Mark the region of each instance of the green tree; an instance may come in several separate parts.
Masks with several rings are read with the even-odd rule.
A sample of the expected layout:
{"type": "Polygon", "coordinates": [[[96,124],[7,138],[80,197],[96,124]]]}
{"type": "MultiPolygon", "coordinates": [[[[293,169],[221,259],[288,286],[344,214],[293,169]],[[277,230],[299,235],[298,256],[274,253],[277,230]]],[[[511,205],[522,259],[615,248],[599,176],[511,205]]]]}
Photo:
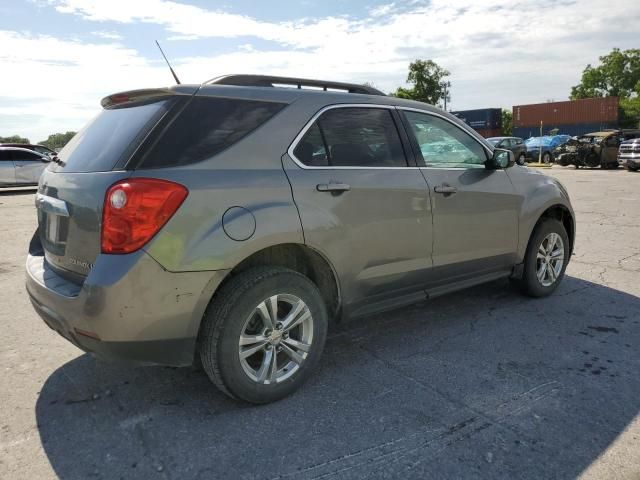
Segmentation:
{"type": "Polygon", "coordinates": [[[636,96],[630,98],[620,99],[620,108],[619,125],[623,128],[640,128],[640,96],[636,96]]]}
{"type": "Polygon", "coordinates": [[[59,150],[67,144],[76,133],[77,132],[72,131],[68,131],[65,133],[58,133],[52,134],[45,140],[39,142],[39,144],[55,150],[59,150]]]}
{"type": "Polygon", "coordinates": [[[502,135],[507,136],[512,136],[513,122],[512,111],[503,108],[502,113],[502,122],[501,120],[502,135]]]}
{"type": "Polygon", "coordinates": [[[18,135],[12,135],[14,136],[0,137],[0,143],[15,143],[26,144],[30,144],[30,142],[28,138],[21,137],[18,135]]]}
{"type": "Polygon", "coordinates": [[[448,70],[444,69],[431,60],[419,60],[419,59],[409,64],[409,70],[406,82],[413,86],[410,88],[399,87],[393,95],[400,98],[415,100],[435,105],[444,100],[448,101],[450,82],[445,79],[451,74],[448,70]]]}
{"type": "Polygon", "coordinates": [[[594,67],[589,64],[583,71],[580,84],[572,87],[570,98],[575,99],[596,97],[615,96],[622,98],[627,98],[631,96],[640,94],[640,49],[631,49],[622,51],[615,47],[609,54],[599,57],[600,65],[594,67]]]}

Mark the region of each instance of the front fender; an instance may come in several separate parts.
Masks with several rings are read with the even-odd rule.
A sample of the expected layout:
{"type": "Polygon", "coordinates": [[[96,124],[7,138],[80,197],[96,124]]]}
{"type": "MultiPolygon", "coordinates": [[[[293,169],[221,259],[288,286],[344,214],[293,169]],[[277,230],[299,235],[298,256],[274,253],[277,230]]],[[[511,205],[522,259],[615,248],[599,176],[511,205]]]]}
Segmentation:
{"type": "Polygon", "coordinates": [[[517,254],[520,263],[524,260],[529,240],[537,223],[546,211],[553,207],[559,206],[567,210],[573,223],[573,232],[575,237],[575,215],[566,189],[559,181],[536,170],[529,168],[513,168],[508,170],[509,176],[516,190],[521,194],[523,199],[519,215],[519,236],[517,254]]]}

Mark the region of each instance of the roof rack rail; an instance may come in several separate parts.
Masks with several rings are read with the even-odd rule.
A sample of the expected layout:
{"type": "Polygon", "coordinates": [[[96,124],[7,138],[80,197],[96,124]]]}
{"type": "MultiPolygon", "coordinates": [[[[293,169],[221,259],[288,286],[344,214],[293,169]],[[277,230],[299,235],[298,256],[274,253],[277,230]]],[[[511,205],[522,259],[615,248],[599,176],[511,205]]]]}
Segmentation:
{"type": "Polygon", "coordinates": [[[370,86],[347,83],[288,77],[258,75],[234,74],[213,78],[203,83],[209,85],[213,84],[220,85],[250,86],[265,87],[287,86],[300,88],[307,87],[313,87],[320,88],[325,91],[329,89],[361,94],[376,95],[385,95],[383,92],[370,86]]]}

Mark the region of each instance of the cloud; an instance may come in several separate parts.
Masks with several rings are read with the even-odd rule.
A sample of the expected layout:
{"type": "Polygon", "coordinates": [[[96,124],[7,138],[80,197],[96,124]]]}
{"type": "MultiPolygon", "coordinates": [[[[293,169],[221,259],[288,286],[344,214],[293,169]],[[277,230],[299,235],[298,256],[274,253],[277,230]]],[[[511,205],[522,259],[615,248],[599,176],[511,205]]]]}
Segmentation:
{"type": "MultiPolygon", "coordinates": [[[[640,16],[640,3],[634,0],[582,1],[526,0],[506,4],[501,0],[449,0],[409,1],[379,4],[363,14],[273,21],[166,0],[49,0],[59,14],[72,15],[84,20],[88,26],[97,25],[99,41],[75,41],[8,31],[0,32],[0,61],[11,68],[12,76],[2,78],[11,97],[27,99],[35,91],[49,99],[36,106],[25,106],[26,113],[45,117],[53,111],[77,128],[96,110],[101,97],[115,91],[169,83],[172,79],[160,58],[149,60],[114,36],[113,25],[151,25],[162,28],[170,40],[193,41],[194,55],[171,58],[181,81],[199,83],[208,78],[228,73],[258,73],[313,77],[362,83],[366,81],[374,82],[383,91],[391,91],[404,82],[409,62],[417,58],[431,58],[451,72],[452,106],[457,109],[499,107],[543,101],[548,98],[565,99],[587,63],[597,63],[598,56],[608,53],[614,47],[637,48],[637,21],[640,16]],[[217,55],[201,55],[202,45],[217,38],[238,38],[237,44],[217,55]]],[[[19,112],[0,105],[0,116],[19,112]]]]}
{"type": "Polygon", "coordinates": [[[60,39],[44,35],[36,35],[0,30],[0,45],[4,46],[0,54],[0,63],[5,71],[10,71],[12,75],[4,75],[2,79],[2,96],[12,98],[11,102],[0,101],[0,131],[2,135],[23,134],[35,141],[43,140],[51,133],[79,128],[100,109],[99,101],[104,96],[119,90],[149,86],[149,79],[157,78],[169,83],[166,73],[159,62],[152,64],[140,56],[135,50],[114,43],[96,43],[60,39]]]}
{"type": "Polygon", "coordinates": [[[92,31],[91,34],[100,38],[111,40],[121,40],[123,39],[122,35],[118,34],[117,32],[109,31],[92,31]]]}
{"type": "Polygon", "coordinates": [[[385,4],[377,6],[370,10],[370,16],[374,17],[378,17],[387,15],[393,12],[393,10],[396,5],[395,3],[391,3],[389,4],[385,4]]]}

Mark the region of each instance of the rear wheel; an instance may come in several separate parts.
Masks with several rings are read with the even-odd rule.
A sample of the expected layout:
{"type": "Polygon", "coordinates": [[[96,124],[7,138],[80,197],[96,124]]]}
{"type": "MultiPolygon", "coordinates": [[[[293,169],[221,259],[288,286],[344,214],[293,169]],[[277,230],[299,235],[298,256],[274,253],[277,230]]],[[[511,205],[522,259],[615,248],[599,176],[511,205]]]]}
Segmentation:
{"type": "Polygon", "coordinates": [[[545,152],[542,157],[542,161],[544,164],[548,164],[551,163],[551,155],[549,152],[545,152]]]}
{"type": "Polygon", "coordinates": [[[516,282],[524,294],[534,297],[542,297],[550,295],[558,286],[564,275],[570,254],[569,239],[563,224],[555,219],[547,218],[540,222],[531,236],[525,257],[523,277],[516,282]]]}
{"type": "Polygon", "coordinates": [[[521,165],[525,165],[526,161],[526,157],[524,153],[521,153],[518,158],[518,164],[521,165]]]}
{"type": "Polygon", "coordinates": [[[637,167],[627,166],[627,170],[631,172],[634,172],[638,170],[638,168],[637,167]]]}
{"type": "Polygon", "coordinates": [[[243,272],[234,277],[217,293],[205,314],[199,340],[199,348],[204,370],[217,387],[228,395],[253,403],[266,403],[278,400],[292,393],[307,379],[319,360],[325,343],[328,320],[325,306],[317,286],[306,277],[294,271],[278,267],[258,267],[243,272]]]}

